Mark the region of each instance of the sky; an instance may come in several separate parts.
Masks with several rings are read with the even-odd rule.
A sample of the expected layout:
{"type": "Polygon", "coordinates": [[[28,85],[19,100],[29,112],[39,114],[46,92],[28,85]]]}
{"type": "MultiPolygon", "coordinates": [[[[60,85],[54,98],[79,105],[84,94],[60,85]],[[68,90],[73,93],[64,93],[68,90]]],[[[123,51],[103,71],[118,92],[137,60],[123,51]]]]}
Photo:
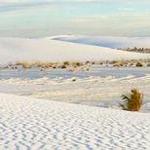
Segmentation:
{"type": "Polygon", "coordinates": [[[70,34],[81,35],[104,36],[150,36],[150,1],[148,0],[100,0],[0,0],[0,36],[3,37],[44,37],[57,35],[70,34]]]}

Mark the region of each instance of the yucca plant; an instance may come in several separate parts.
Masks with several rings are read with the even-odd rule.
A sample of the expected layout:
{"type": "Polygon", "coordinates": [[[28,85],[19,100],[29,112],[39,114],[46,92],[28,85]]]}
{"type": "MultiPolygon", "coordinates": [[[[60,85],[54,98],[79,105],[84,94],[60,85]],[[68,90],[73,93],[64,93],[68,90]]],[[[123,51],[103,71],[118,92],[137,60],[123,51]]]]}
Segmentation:
{"type": "Polygon", "coordinates": [[[142,105],[143,101],[143,94],[137,89],[132,89],[128,96],[127,95],[123,95],[121,96],[123,101],[125,102],[122,104],[119,105],[121,106],[123,110],[134,111],[139,111],[142,105]]]}

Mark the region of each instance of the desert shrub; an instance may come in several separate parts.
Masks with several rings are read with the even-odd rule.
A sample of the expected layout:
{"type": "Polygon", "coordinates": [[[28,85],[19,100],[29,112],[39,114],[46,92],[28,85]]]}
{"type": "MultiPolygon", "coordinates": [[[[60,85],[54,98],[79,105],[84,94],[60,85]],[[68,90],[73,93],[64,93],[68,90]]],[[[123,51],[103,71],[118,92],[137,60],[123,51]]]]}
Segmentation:
{"type": "Polygon", "coordinates": [[[63,63],[65,66],[68,65],[66,66],[70,65],[69,61],[66,61],[63,63]]]}
{"type": "Polygon", "coordinates": [[[53,69],[56,69],[56,66],[52,66],[53,69]]]}
{"type": "Polygon", "coordinates": [[[143,64],[141,62],[137,62],[136,65],[136,67],[143,67],[143,64]]]}
{"type": "Polygon", "coordinates": [[[115,60],[109,62],[110,64],[114,64],[119,63],[115,60]]]}
{"type": "Polygon", "coordinates": [[[80,62],[76,62],[75,65],[78,67],[82,65],[80,62]]]}
{"type": "Polygon", "coordinates": [[[76,68],[82,66],[82,63],[78,62],[73,62],[72,65],[75,69],[76,68]]]}
{"type": "Polygon", "coordinates": [[[130,67],[134,66],[134,64],[135,63],[131,62],[127,65],[130,67]]]}
{"type": "Polygon", "coordinates": [[[86,61],[85,64],[90,64],[90,61],[86,61]]]}
{"type": "Polygon", "coordinates": [[[103,62],[99,62],[100,65],[103,65],[103,62]]]}
{"type": "Polygon", "coordinates": [[[122,95],[122,99],[124,102],[125,103],[121,104],[120,105],[123,110],[134,111],[139,111],[142,105],[143,101],[143,94],[137,89],[132,89],[128,96],[126,95],[122,95]]]}
{"type": "Polygon", "coordinates": [[[90,63],[93,65],[96,63],[94,61],[90,63]]]}
{"type": "Polygon", "coordinates": [[[64,64],[59,67],[62,69],[68,68],[66,66],[66,65],[64,65],[64,64]]]}

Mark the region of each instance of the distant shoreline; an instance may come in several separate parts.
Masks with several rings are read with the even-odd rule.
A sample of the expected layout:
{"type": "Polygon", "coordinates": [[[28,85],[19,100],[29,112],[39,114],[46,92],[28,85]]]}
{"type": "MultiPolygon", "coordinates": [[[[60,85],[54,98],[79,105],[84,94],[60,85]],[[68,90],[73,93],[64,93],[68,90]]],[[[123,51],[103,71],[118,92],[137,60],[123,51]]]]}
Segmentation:
{"type": "Polygon", "coordinates": [[[134,48],[120,49],[117,50],[123,50],[131,52],[146,53],[150,53],[150,48],[138,48],[134,47],[134,48]]]}
{"type": "Polygon", "coordinates": [[[78,71],[82,70],[85,71],[89,71],[90,68],[95,65],[101,67],[114,67],[123,68],[129,67],[127,68],[134,67],[150,67],[150,59],[142,59],[138,60],[120,60],[108,61],[110,60],[102,61],[71,61],[57,62],[39,61],[19,61],[15,63],[10,63],[6,65],[2,66],[1,64],[0,69],[10,69],[14,70],[21,69],[27,69],[38,68],[42,71],[52,69],[62,69],[70,71],[78,71]]]}

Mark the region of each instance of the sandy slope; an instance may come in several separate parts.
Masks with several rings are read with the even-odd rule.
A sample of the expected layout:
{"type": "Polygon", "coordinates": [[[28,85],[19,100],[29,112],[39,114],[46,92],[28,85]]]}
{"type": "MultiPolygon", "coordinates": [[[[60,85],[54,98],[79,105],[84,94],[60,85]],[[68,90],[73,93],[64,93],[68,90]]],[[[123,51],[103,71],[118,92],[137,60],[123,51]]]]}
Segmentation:
{"type": "Polygon", "coordinates": [[[105,47],[114,48],[120,48],[122,49],[135,47],[142,48],[150,48],[150,37],[123,37],[107,36],[90,36],[74,35],[60,35],[58,36],[54,36],[50,38],[53,39],[63,41],[67,41],[75,43],[79,43],[93,45],[101,46],[105,47]]]}
{"type": "Polygon", "coordinates": [[[24,149],[22,150],[30,149],[35,150],[39,149],[46,150],[55,149],[60,150],[65,149],[63,150],[92,149],[107,150],[111,149],[122,150],[133,150],[137,149],[140,150],[149,149],[150,145],[150,119],[149,114],[145,114],[108,109],[104,109],[96,107],[92,107],[79,105],[54,102],[46,100],[30,99],[32,98],[14,96],[12,95],[0,94],[0,149],[10,150],[11,149],[24,149]]]}
{"type": "Polygon", "coordinates": [[[52,40],[48,38],[40,39],[30,39],[10,38],[0,38],[0,64],[4,63],[13,62],[19,60],[24,60],[29,61],[33,60],[52,61],[62,61],[69,60],[74,61],[79,60],[77,61],[94,60],[109,60],[128,59],[143,59],[150,58],[150,54],[141,54],[130,52],[121,51],[108,48],[80,44],[67,42],[52,40]]]}
{"type": "MultiPolygon", "coordinates": [[[[150,112],[150,98],[149,100],[150,94],[149,90],[150,88],[150,69],[146,68],[141,69],[141,68],[137,69],[135,74],[134,69],[127,69],[126,71],[123,69],[111,69],[107,68],[105,69],[101,69],[97,72],[98,76],[94,76],[84,77],[83,76],[77,77],[77,74],[74,74],[66,79],[65,76],[68,77],[68,72],[63,72],[62,69],[59,73],[57,70],[55,75],[54,72],[50,71],[49,74],[53,74],[54,78],[49,78],[47,73],[43,72],[44,77],[35,78],[30,79],[26,77],[27,72],[15,71],[14,73],[10,72],[6,72],[0,73],[0,77],[7,77],[7,74],[12,74],[14,78],[2,79],[0,81],[0,92],[5,93],[9,93],[18,95],[22,95],[26,96],[26,95],[38,98],[47,99],[64,102],[83,104],[92,105],[102,107],[112,107],[116,109],[120,109],[119,105],[121,102],[121,94],[127,94],[133,88],[137,88],[141,90],[144,95],[144,104],[141,110],[143,112],[150,112]],[[15,76],[15,74],[24,74],[20,78],[15,76]],[[120,73],[120,77],[115,76],[115,72],[119,75],[120,73]],[[110,72],[111,76],[106,73],[110,72]],[[61,75],[61,77],[58,77],[57,74],[61,75]],[[76,78],[75,82],[71,81],[76,78]],[[101,76],[105,73],[105,77],[101,76]]],[[[87,74],[90,73],[94,71],[90,71],[85,73],[87,74]]],[[[39,72],[35,72],[35,75],[41,73],[39,72]]],[[[34,76],[32,71],[31,77],[34,76]]]]}

